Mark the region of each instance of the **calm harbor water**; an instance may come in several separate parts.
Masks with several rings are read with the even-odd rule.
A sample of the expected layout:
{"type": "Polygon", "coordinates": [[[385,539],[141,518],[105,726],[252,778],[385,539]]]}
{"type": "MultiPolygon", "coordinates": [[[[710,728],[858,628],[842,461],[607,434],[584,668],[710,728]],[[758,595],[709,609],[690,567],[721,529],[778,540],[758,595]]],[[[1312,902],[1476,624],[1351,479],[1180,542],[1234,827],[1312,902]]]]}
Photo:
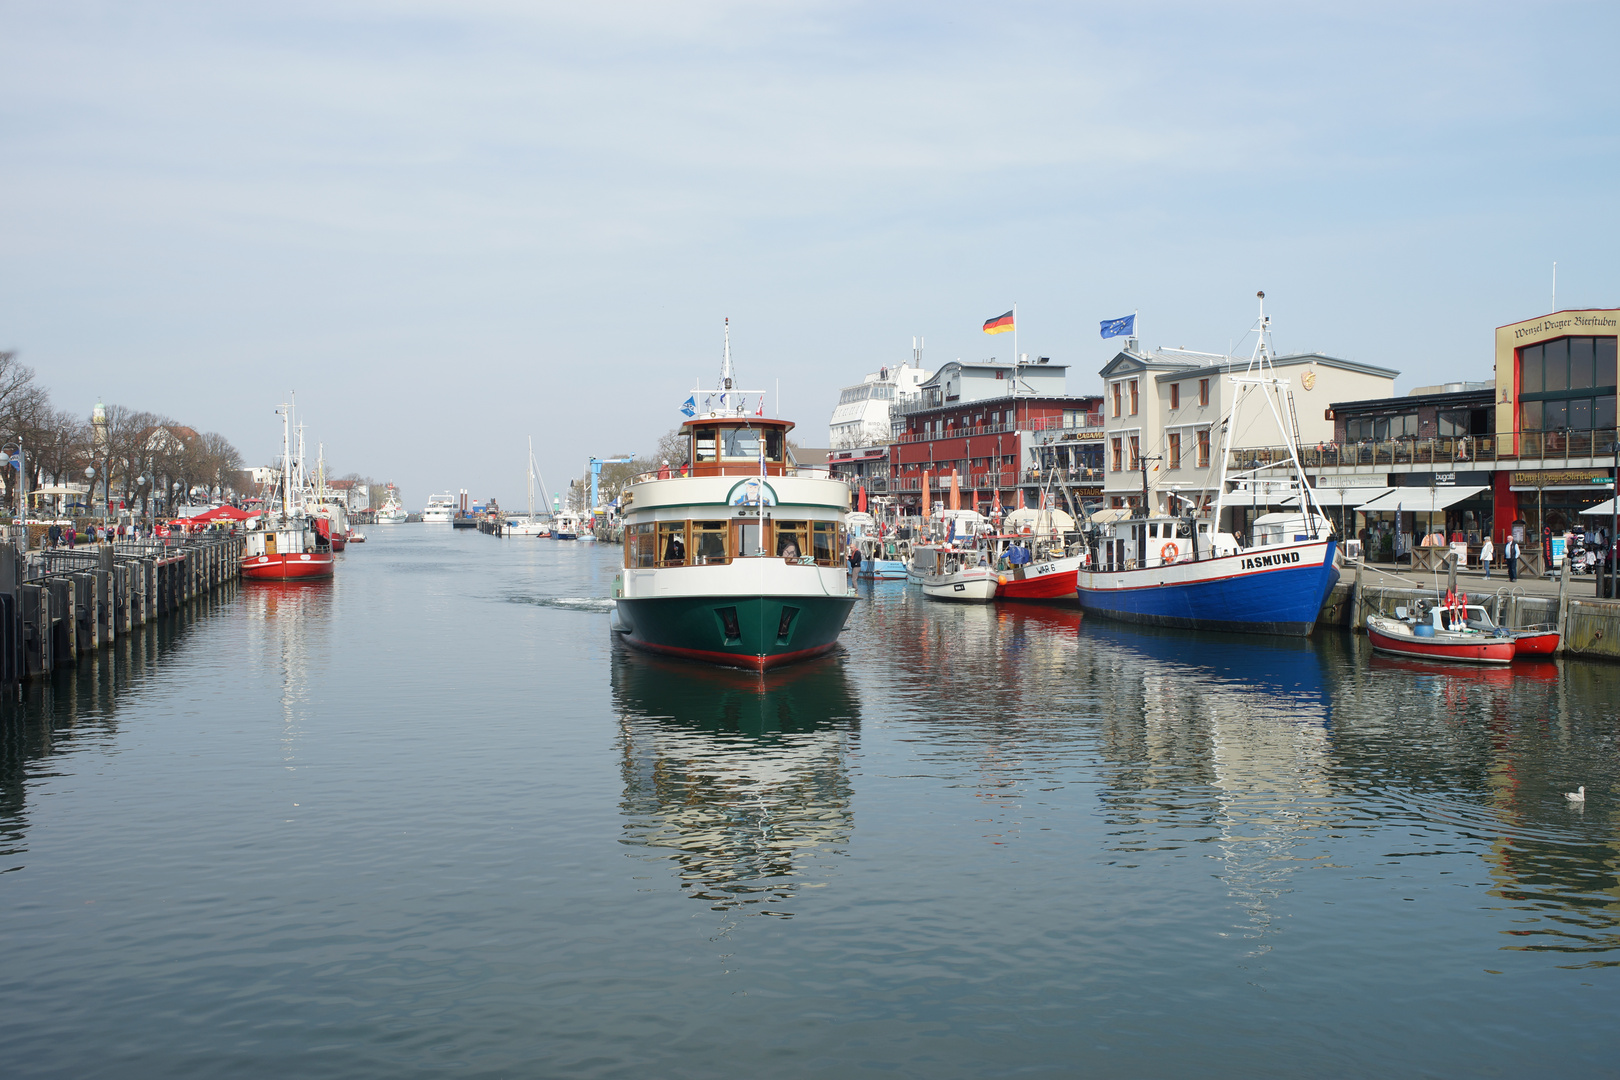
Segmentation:
{"type": "Polygon", "coordinates": [[[0,710],[0,1067],[8,1076],[467,1077],[1544,1075],[1556,1068],[1612,1076],[1620,1047],[1619,667],[1576,663],[1494,671],[1441,669],[1372,657],[1364,641],[1332,633],[1306,643],[1151,631],[1086,620],[1065,609],[938,605],[892,583],[865,584],[839,656],[759,677],[626,654],[606,628],[618,548],[492,537],[417,525],[374,528],[327,585],[253,586],[130,640],[0,710]],[[1584,809],[1561,796],[1584,783],[1584,809]]]}

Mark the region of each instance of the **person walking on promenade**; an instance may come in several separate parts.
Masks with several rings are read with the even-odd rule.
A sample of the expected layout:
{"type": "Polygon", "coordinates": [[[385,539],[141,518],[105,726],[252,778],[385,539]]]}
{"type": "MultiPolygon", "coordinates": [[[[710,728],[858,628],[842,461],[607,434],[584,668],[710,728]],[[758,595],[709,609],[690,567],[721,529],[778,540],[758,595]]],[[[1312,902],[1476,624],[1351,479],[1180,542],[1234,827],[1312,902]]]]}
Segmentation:
{"type": "Polygon", "coordinates": [[[1488,535],[1484,540],[1479,555],[1479,562],[1484,571],[1484,575],[1487,580],[1491,577],[1492,564],[1494,557],[1494,544],[1488,535]]]}
{"type": "Polygon", "coordinates": [[[66,527],[65,534],[67,545],[70,551],[74,549],[77,536],[76,530],[71,521],[66,527]]]}
{"type": "Polygon", "coordinates": [[[1520,546],[1510,533],[1504,544],[1503,552],[1508,572],[1508,578],[1510,582],[1516,582],[1518,575],[1518,566],[1517,561],[1519,554],[1520,546]]]}

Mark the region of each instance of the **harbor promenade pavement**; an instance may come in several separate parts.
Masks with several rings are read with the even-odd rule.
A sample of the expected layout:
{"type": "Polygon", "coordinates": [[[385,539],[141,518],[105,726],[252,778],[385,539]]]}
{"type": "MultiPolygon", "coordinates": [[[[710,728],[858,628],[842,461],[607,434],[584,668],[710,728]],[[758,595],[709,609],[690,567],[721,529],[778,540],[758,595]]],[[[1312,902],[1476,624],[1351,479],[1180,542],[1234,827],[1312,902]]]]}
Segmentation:
{"type": "MultiPolygon", "coordinates": [[[[1559,577],[1555,574],[1545,578],[1522,576],[1515,582],[1510,583],[1505,570],[1497,566],[1488,579],[1479,569],[1459,569],[1457,576],[1459,589],[1472,595],[1487,595],[1510,586],[1523,589],[1523,595],[1557,597],[1559,590],[1559,577]]],[[[1363,569],[1363,584],[1368,586],[1379,585],[1420,589],[1445,588],[1447,577],[1445,572],[1413,571],[1409,567],[1382,563],[1366,563],[1363,569]]],[[[1569,585],[1569,596],[1579,598],[1596,597],[1596,581],[1592,575],[1572,573],[1569,585]]],[[[1346,563],[1341,580],[1354,580],[1354,563],[1346,563]]]]}

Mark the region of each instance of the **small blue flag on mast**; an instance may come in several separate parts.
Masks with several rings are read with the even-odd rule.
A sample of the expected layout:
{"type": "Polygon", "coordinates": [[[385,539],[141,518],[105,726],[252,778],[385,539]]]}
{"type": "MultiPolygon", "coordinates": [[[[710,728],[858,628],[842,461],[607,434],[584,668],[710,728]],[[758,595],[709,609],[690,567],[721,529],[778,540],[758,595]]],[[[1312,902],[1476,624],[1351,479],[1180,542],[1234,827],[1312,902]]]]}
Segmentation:
{"type": "Polygon", "coordinates": [[[688,417],[694,416],[696,411],[695,395],[687,397],[680,410],[682,414],[688,417]]]}

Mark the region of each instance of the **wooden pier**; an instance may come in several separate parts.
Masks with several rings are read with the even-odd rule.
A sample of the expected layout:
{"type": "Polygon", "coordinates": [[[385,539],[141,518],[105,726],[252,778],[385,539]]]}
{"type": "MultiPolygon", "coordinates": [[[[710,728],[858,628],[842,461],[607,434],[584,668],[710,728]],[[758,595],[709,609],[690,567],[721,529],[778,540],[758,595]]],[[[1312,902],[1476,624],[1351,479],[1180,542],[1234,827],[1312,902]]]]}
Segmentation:
{"type": "Polygon", "coordinates": [[[23,551],[13,544],[0,542],[0,683],[18,684],[70,665],[140,627],[177,612],[194,601],[239,581],[243,539],[239,536],[216,536],[207,538],[117,542],[80,548],[23,551]]]}

